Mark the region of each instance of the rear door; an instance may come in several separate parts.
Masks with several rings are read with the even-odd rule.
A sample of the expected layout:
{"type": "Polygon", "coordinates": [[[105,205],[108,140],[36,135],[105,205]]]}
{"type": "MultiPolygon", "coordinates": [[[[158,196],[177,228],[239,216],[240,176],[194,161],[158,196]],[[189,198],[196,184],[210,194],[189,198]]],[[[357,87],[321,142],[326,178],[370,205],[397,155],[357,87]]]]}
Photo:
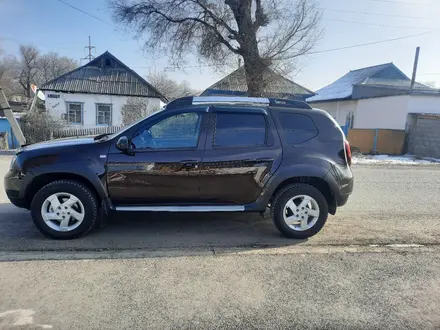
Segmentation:
{"type": "Polygon", "coordinates": [[[248,108],[228,106],[210,107],[210,124],[205,146],[205,150],[200,167],[200,176],[201,198],[204,202],[209,203],[231,205],[235,204],[240,205],[251,203],[257,199],[267,181],[281,163],[282,151],[278,135],[272,119],[264,108],[248,108]]]}

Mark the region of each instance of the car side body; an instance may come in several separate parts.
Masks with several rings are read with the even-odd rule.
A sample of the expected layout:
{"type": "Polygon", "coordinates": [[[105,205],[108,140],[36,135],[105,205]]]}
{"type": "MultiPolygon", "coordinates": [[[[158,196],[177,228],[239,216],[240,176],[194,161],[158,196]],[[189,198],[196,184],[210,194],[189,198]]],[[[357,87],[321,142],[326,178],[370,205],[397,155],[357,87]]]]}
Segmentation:
{"type": "Polygon", "coordinates": [[[337,207],[345,205],[353,189],[353,177],[347,153],[345,137],[336,122],[325,111],[314,109],[300,102],[293,105],[279,101],[273,105],[238,102],[207,102],[199,104],[188,103],[184,100],[170,105],[165,109],[135,124],[119,133],[108,136],[57,140],[24,146],[18,151],[5,178],[6,193],[11,202],[18,207],[31,208],[34,197],[43,187],[57,180],[71,180],[83,185],[97,198],[101,211],[101,223],[105,222],[105,215],[113,211],[143,211],[210,212],[233,211],[264,212],[276,195],[286,187],[293,184],[307,184],[320,191],[328,204],[328,212],[335,215],[337,207]],[[161,131],[161,123],[176,119],[178,124],[173,130],[186,129],[178,143],[161,131]],[[160,140],[152,137],[162,134],[160,140]],[[150,132],[157,127],[158,132],[150,132]],[[128,142],[128,146],[120,146],[128,142]]]}

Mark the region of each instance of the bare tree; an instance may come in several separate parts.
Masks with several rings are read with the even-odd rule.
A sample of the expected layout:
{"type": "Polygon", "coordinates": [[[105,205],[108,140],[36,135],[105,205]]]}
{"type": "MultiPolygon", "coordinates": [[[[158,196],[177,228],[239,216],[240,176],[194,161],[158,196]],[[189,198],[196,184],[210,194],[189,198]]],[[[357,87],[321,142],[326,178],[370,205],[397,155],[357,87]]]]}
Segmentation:
{"type": "Polygon", "coordinates": [[[14,56],[6,56],[0,59],[0,85],[4,91],[7,96],[19,93],[20,87],[16,78],[16,74],[18,66],[18,62],[14,56]]]}
{"type": "Polygon", "coordinates": [[[139,36],[144,33],[148,36],[146,47],[152,50],[165,50],[171,53],[172,60],[177,63],[182,61],[184,54],[195,51],[202,57],[214,63],[225,63],[238,55],[243,58],[249,95],[257,96],[261,95],[263,84],[263,72],[270,67],[281,68],[293,62],[297,57],[308,53],[316,43],[321,32],[318,27],[321,14],[315,0],[146,0],[109,0],[116,21],[122,22],[135,29],[139,36]]]}
{"type": "Polygon", "coordinates": [[[77,62],[70,58],[64,56],[60,56],[56,53],[50,53],[41,55],[37,48],[33,46],[27,46],[21,45],[19,59],[10,55],[6,55],[0,58],[0,83],[8,96],[13,95],[23,95],[28,98],[32,96],[31,89],[31,84],[42,85],[48,81],[57,77],[77,67],[77,62]]]}
{"type": "Polygon", "coordinates": [[[198,94],[198,91],[194,89],[190,86],[189,82],[185,81],[179,83],[172,79],[167,76],[163,71],[159,73],[152,73],[147,76],[147,81],[160,91],[169,101],[182,97],[188,96],[192,96],[198,94]]]}
{"type": "Polygon", "coordinates": [[[21,59],[20,62],[20,66],[18,74],[18,81],[23,90],[23,94],[27,97],[31,97],[31,84],[36,82],[38,75],[38,61],[39,51],[33,46],[26,46],[22,45],[20,48],[20,55],[21,59]]]}
{"type": "Polygon", "coordinates": [[[121,111],[122,117],[122,121],[124,126],[128,125],[138,120],[147,116],[155,110],[159,109],[152,109],[149,105],[148,100],[144,98],[135,97],[131,97],[127,99],[127,104],[123,105],[121,111]]]}
{"type": "Polygon", "coordinates": [[[70,58],[64,56],[60,56],[56,53],[50,52],[39,57],[38,62],[38,68],[40,72],[39,85],[56,78],[67,72],[68,72],[76,68],[78,65],[76,61],[70,58]]]}

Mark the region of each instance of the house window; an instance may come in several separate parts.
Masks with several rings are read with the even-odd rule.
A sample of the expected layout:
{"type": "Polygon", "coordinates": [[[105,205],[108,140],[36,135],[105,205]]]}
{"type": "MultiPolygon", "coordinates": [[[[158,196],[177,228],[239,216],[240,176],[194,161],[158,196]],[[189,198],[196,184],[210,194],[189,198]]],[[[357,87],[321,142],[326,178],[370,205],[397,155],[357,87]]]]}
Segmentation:
{"type": "Polygon", "coordinates": [[[81,125],[83,122],[83,104],[81,103],[67,103],[67,107],[68,111],[67,119],[69,124],[77,124],[81,125]]]}
{"type": "Polygon", "coordinates": [[[111,126],[112,122],[112,105],[110,104],[97,104],[96,107],[96,124],[99,125],[104,125],[111,126]]]}

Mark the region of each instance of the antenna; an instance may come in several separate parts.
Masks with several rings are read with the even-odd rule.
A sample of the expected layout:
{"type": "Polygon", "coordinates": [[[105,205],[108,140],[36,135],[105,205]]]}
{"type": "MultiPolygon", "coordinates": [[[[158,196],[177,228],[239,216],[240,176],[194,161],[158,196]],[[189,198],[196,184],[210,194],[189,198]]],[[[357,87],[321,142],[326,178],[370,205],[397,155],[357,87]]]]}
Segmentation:
{"type": "Polygon", "coordinates": [[[91,39],[89,35],[88,39],[89,37],[89,42],[88,46],[83,47],[86,49],[88,49],[88,55],[85,57],[81,59],[84,60],[82,59],[87,60],[90,62],[92,59],[96,58],[92,55],[92,49],[96,49],[96,47],[91,45],[91,39]]]}

